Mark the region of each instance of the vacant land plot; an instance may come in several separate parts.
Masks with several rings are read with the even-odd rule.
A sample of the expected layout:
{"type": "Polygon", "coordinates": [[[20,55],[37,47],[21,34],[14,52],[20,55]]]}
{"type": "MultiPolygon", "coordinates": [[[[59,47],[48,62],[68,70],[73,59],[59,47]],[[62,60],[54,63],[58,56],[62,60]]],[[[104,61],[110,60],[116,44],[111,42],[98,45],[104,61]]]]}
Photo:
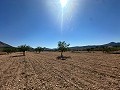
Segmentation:
{"type": "Polygon", "coordinates": [[[73,53],[67,52],[63,54],[67,56],[72,56],[66,60],[58,60],[55,58],[61,54],[57,52],[43,52],[39,54],[34,53],[30,52],[27,52],[26,56],[19,56],[21,55],[20,53],[16,53],[9,55],[4,55],[0,56],[0,90],[120,90],[120,55],[116,54],[112,54],[94,53],[73,53]]]}

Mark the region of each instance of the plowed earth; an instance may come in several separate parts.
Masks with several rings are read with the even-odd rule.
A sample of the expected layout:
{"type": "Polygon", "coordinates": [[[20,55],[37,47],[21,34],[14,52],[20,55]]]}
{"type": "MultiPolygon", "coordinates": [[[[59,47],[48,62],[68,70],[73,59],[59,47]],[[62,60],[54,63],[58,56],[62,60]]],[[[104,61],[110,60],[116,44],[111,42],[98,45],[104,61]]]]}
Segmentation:
{"type": "Polygon", "coordinates": [[[30,52],[26,52],[26,56],[19,56],[21,55],[20,53],[16,53],[8,55],[1,55],[0,58],[0,90],[120,90],[120,55],[114,54],[93,53],[73,53],[67,52],[63,54],[66,56],[72,56],[66,60],[59,60],[55,58],[61,54],[58,52],[43,52],[39,54],[34,53],[30,52]]]}

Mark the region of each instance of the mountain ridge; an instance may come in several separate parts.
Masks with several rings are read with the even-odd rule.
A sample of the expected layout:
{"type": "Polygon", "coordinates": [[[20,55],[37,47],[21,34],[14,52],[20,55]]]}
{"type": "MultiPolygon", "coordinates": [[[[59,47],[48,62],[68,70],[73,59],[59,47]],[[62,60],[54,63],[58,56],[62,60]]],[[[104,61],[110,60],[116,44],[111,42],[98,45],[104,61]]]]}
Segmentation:
{"type": "MultiPolygon", "coordinates": [[[[75,49],[79,49],[77,48],[82,49],[93,48],[101,46],[107,46],[105,47],[112,46],[120,46],[120,42],[111,42],[106,44],[100,45],[92,45],[80,46],[76,46],[70,47],[68,48],[75,49]]],[[[1,41],[0,42],[0,48],[9,47],[14,47],[1,41]]],[[[51,48],[47,48],[45,49],[49,49],[51,48]]]]}
{"type": "Polygon", "coordinates": [[[70,47],[70,49],[75,50],[82,49],[86,49],[99,47],[110,47],[119,46],[120,48],[120,42],[111,42],[106,44],[100,45],[93,45],[81,46],[76,46],[70,47]]]}
{"type": "Polygon", "coordinates": [[[0,48],[8,47],[12,47],[12,46],[1,41],[0,42],[0,48]]]}

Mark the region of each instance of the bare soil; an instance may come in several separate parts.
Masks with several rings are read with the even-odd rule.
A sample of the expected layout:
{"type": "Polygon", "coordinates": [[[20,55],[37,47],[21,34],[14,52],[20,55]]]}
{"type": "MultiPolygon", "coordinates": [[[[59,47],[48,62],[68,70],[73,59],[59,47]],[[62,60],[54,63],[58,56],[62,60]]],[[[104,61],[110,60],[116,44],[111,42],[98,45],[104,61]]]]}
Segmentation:
{"type": "Polygon", "coordinates": [[[55,59],[61,54],[58,52],[42,52],[38,54],[31,52],[27,52],[26,56],[22,56],[21,53],[16,53],[8,55],[0,55],[0,90],[120,90],[120,54],[113,54],[93,53],[73,53],[69,52],[63,53],[64,55],[68,57],[70,56],[72,58],[68,58],[65,60],[55,59]]]}

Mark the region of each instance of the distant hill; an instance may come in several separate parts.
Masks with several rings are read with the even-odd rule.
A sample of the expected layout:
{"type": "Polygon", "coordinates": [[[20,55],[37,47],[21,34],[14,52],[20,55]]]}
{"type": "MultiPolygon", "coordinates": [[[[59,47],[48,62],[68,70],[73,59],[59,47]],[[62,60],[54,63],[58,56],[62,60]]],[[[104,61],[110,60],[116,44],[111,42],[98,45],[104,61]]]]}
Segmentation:
{"type": "Polygon", "coordinates": [[[80,50],[92,48],[95,48],[101,45],[90,45],[88,46],[80,46],[70,47],[71,50],[80,50]]]}
{"type": "Polygon", "coordinates": [[[120,46],[120,42],[116,43],[115,42],[111,42],[107,44],[104,44],[104,46],[120,46]]]}
{"type": "Polygon", "coordinates": [[[5,43],[0,41],[0,48],[9,47],[13,47],[5,43]]]}
{"type": "MultiPolygon", "coordinates": [[[[100,45],[92,45],[84,46],[80,46],[68,47],[72,50],[80,50],[92,48],[101,47],[105,46],[106,47],[113,46],[111,47],[118,46],[120,47],[120,42],[115,43],[117,42],[109,42],[111,43],[100,45]]],[[[0,48],[9,47],[13,47],[10,45],[0,41],[0,48]]],[[[50,51],[55,50],[58,48],[53,49],[47,48],[45,48],[46,51],[50,51]]]]}
{"type": "Polygon", "coordinates": [[[116,43],[117,42],[109,42],[111,43],[100,45],[92,45],[84,46],[80,46],[70,47],[71,50],[80,50],[92,48],[102,47],[105,46],[106,47],[113,46],[111,47],[118,46],[120,47],[120,42],[116,43]]]}

